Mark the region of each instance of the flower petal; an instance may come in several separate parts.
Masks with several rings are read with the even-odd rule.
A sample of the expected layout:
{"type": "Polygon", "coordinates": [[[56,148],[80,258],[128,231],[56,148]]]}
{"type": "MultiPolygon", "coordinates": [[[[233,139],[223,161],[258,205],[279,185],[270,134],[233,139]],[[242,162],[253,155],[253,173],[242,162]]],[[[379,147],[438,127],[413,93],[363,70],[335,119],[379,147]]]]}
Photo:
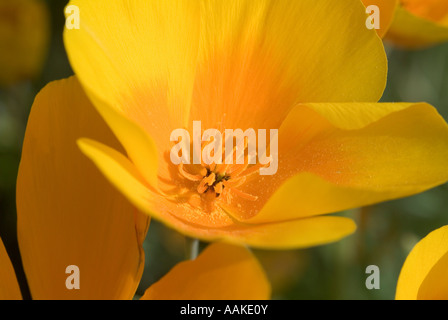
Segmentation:
{"type": "Polygon", "coordinates": [[[421,285],[418,294],[418,300],[448,300],[448,276],[447,272],[448,268],[448,251],[433,267],[424,280],[421,285]]]}
{"type": "Polygon", "coordinates": [[[401,0],[401,4],[405,9],[419,17],[425,18],[429,20],[438,22],[439,21],[444,21],[448,14],[448,3],[444,0],[401,0]]]}
{"type": "Polygon", "coordinates": [[[223,238],[227,241],[235,243],[244,243],[254,247],[266,249],[289,249],[306,248],[326,244],[337,241],[352,234],[356,229],[355,223],[350,218],[331,216],[321,216],[274,223],[247,225],[237,225],[233,228],[228,228],[223,238]]]}
{"type": "Polygon", "coordinates": [[[141,245],[148,226],[148,218],[141,218],[140,213],[105,180],[94,166],[78,149],[76,141],[81,135],[99,139],[120,150],[121,147],[85,95],[76,78],[72,78],[51,83],[38,94],[31,111],[25,137],[17,184],[18,238],[25,271],[33,299],[129,299],[133,297],[142,273],[144,256],[141,245]],[[66,286],[66,268],[71,265],[79,266],[80,282],[80,289],[68,290],[66,286]]]}
{"type": "Polygon", "coordinates": [[[380,22],[380,29],[376,30],[379,36],[382,37],[386,34],[389,28],[392,23],[398,3],[398,0],[362,0],[367,9],[370,5],[375,5],[379,8],[380,22]]]}
{"type": "Polygon", "coordinates": [[[99,113],[114,132],[117,138],[125,148],[128,156],[135,164],[139,171],[148,183],[157,189],[158,183],[157,174],[158,164],[157,151],[155,143],[149,135],[140,127],[116,110],[107,106],[105,103],[99,103],[97,109],[99,113]]]}
{"type": "Polygon", "coordinates": [[[0,300],[21,300],[22,298],[21,292],[19,286],[14,269],[5,248],[0,237],[0,296],[0,300]]]}
{"type": "Polygon", "coordinates": [[[298,158],[308,162],[308,171],[315,173],[339,185],[363,188],[379,191],[387,191],[411,193],[420,191],[446,182],[448,178],[448,125],[433,107],[425,103],[382,103],[380,104],[306,104],[307,107],[318,113],[322,120],[321,124],[331,131],[320,132],[303,149],[300,144],[290,143],[294,129],[294,123],[287,120],[281,129],[285,135],[285,143],[284,148],[293,151],[294,145],[303,151],[298,158]],[[311,154],[317,150],[322,154],[311,154]]]}
{"type": "Polygon", "coordinates": [[[172,201],[168,200],[168,196],[156,193],[154,189],[145,182],[134,165],[123,155],[119,152],[98,142],[87,139],[81,139],[77,142],[81,150],[87,157],[91,159],[110,182],[138,208],[149,215],[164,222],[175,229],[179,225],[184,225],[176,217],[176,213],[180,211],[182,215],[182,207],[178,208],[179,204],[173,199],[172,201]]]}
{"type": "Polygon", "coordinates": [[[203,1],[199,62],[194,90],[191,120],[201,120],[204,128],[215,128],[219,125],[233,129],[262,128],[266,129],[277,128],[290,109],[299,102],[364,101],[378,101],[385,87],[387,63],[383,45],[374,30],[368,30],[365,25],[366,17],[365,9],[359,1],[343,0],[329,2],[324,0],[304,1],[268,0],[218,1],[203,1]]]}
{"type": "Polygon", "coordinates": [[[434,108],[427,104],[385,103],[377,104],[359,103],[347,104],[305,104],[297,106],[283,123],[279,131],[279,154],[278,172],[272,176],[258,176],[240,187],[242,191],[257,196],[258,201],[247,201],[243,199],[232,199],[232,204],[222,204],[223,208],[237,219],[249,223],[261,223],[283,221],[339,211],[415,194],[444,183],[448,180],[448,126],[434,108]]]}
{"type": "Polygon", "coordinates": [[[210,241],[223,240],[233,243],[250,245],[255,247],[275,249],[297,248],[314,246],[336,241],[354,232],[355,226],[351,219],[340,217],[321,217],[266,224],[253,225],[237,223],[228,218],[210,216],[211,222],[206,224],[201,220],[205,219],[199,214],[209,216],[209,214],[195,210],[184,203],[178,202],[176,198],[158,194],[147,185],[146,185],[136,169],[128,159],[118,152],[95,141],[80,139],[79,144],[81,149],[98,167],[114,186],[119,190],[140,210],[182,233],[191,237],[210,241]]]}
{"type": "Polygon", "coordinates": [[[148,181],[152,180],[150,172],[146,172],[146,163],[154,160],[147,156],[153,152],[152,141],[147,147],[143,142],[150,139],[134,129],[126,134],[118,121],[120,116],[127,118],[124,122],[128,128],[133,122],[153,138],[159,153],[159,164],[164,162],[164,152],[170,145],[170,133],[175,128],[186,127],[189,113],[194,79],[199,41],[199,2],[187,0],[169,0],[165,1],[151,0],[115,1],[99,0],[95,1],[83,0],[73,0],[68,4],[77,6],[82,15],[82,19],[79,30],[65,30],[64,39],[66,48],[71,65],[90,98],[120,141],[139,170],[148,181]],[[143,147],[144,153],[136,152],[137,145],[131,135],[135,133],[139,138],[138,147],[143,147]],[[116,111],[112,120],[107,115],[114,111],[108,109],[116,111]]]}
{"type": "Polygon", "coordinates": [[[448,266],[448,226],[445,226],[432,232],[419,242],[412,250],[408,256],[402,268],[398,281],[396,295],[397,300],[435,299],[448,299],[448,279],[446,271],[448,266]]]}
{"type": "MultiPolygon", "coordinates": [[[[311,173],[301,173],[287,180],[272,196],[262,208],[258,214],[248,219],[239,219],[243,222],[253,224],[273,223],[295,219],[299,219],[351,209],[383,201],[393,198],[398,196],[397,193],[385,191],[383,192],[379,191],[365,190],[359,188],[339,186],[323,179],[311,173]]],[[[234,218],[239,218],[236,214],[234,218]]]]}
{"type": "Polygon", "coordinates": [[[372,30],[365,29],[365,8],[356,0],[341,0],[329,7],[325,0],[291,2],[282,0],[238,1],[116,1],[112,4],[108,1],[72,0],[70,4],[78,6],[83,14],[81,30],[64,30],[65,42],[70,60],[75,71],[89,96],[125,148],[129,156],[147,181],[154,181],[152,171],[148,172],[147,163],[153,161],[148,155],[154,152],[152,144],[137,143],[149,152],[139,153],[132,138],[124,135],[123,130],[105,115],[110,107],[119,110],[118,114],[127,118],[125,122],[134,122],[153,138],[158,154],[159,186],[165,190],[173,186],[168,183],[174,168],[165,158],[171,146],[169,137],[173,129],[190,127],[193,120],[202,120],[204,129],[218,125],[236,128],[276,127],[298,101],[376,101],[381,97],[386,81],[386,56],[381,42],[372,30]]]}
{"type": "Polygon", "coordinates": [[[195,260],[182,262],[177,265],[166,275],[160,280],[148,288],[141,299],[147,300],[270,300],[271,288],[265,273],[258,261],[249,250],[243,247],[220,243],[214,243],[207,247],[195,260]]]}
{"type": "Polygon", "coordinates": [[[387,34],[385,39],[390,42],[401,47],[413,49],[429,47],[429,46],[438,44],[448,40],[448,22],[444,24],[422,18],[417,16],[400,6],[398,6],[393,22],[387,34]]]}

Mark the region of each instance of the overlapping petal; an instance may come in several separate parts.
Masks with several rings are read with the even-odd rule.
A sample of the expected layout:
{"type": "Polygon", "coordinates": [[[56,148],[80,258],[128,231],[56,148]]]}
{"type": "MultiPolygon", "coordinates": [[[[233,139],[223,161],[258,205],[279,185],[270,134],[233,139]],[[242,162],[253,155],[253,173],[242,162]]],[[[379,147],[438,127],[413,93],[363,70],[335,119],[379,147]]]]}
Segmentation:
{"type": "Polygon", "coordinates": [[[222,204],[235,218],[250,223],[262,223],[287,220],[334,212],[418,193],[443,183],[448,179],[448,126],[434,108],[427,104],[391,103],[374,104],[364,103],[349,103],[347,104],[305,104],[297,106],[288,116],[279,129],[279,170],[274,176],[258,176],[241,187],[242,191],[259,196],[258,201],[249,201],[242,199],[234,199],[231,205],[222,204]]]}
{"type": "Polygon", "coordinates": [[[299,102],[326,102],[379,101],[385,86],[387,63],[383,47],[375,32],[365,27],[365,9],[359,1],[343,0],[330,2],[325,0],[305,1],[272,0],[250,1],[215,1],[202,1],[201,22],[201,38],[197,71],[190,119],[202,121],[203,127],[214,128],[221,126],[234,129],[260,128],[267,129],[278,127],[291,109],[299,102]]]}
{"type": "Polygon", "coordinates": [[[423,48],[438,44],[448,40],[448,3],[444,0],[361,0],[366,7],[373,5],[378,6],[380,19],[380,27],[377,31],[380,36],[385,38],[387,42],[391,43],[400,47],[411,49],[423,48]]]}
{"type": "Polygon", "coordinates": [[[84,14],[81,30],[65,30],[65,43],[71,63],[87,93],[124,146],[129,156],[144,176],[148,157],[131,150],[132,139],[123,138],[123,132],[104,113],[106,108],[115,108],[124,116],[137,124],[152,137],[158,150],[159,176],[170,180],[172,168],[165,159],[170,147],[169,137],[172,130],[179,128],[191,128],[192,120],[201,120],[204,127],[254,128],[263,127],[269,128],[278,126],[291,108],[299,101],[377,101],[384,91],[386,76],[386,57],[380,41],[372,30],[365,29],[364,8],[356,0],[342,0],[329,6],[327,1],[274,1],[270,0],[252,1],[117,1],[113,2],[74,0],[69,4],[77,5],[84,14]],[[338,27],[339,32],[334,33],[333,25],[338,27]]]}
{"type": "Polygon", "coordinates": [[[167,275],[147,289],[141,300],[148,300],[262,300],[270,299],[271,289],[267,278],[262,268],[257,260],[247,248],[220,243],[214,243],[206,248],[195,260],[182,262],[174,267],[167,275]]]}
{"type": "Polygon", "coordinates": [[[112,5],[107,1],[74,0],[70,2],[84,12],[81,30],[65,30],[65,43],[72,66],[89,94],[122,111],[155,136],[159,125],[152,116],[162,116],[172,125],[187,124],[193,86],[193,105],[191,118],[204,117],[204,107],[211,118],[216,111],[220,119],[229,107],[228,116],[239,119],[237,112],[245,109],[262,113],[277,105],[285,110],[282,115],[297,102],[350,101],[376,101],[381,97],[385,84],[386,58],[381,45],[374,32],[365,28],[364,8],[354,0],[344,0],[330,4],[326,1],[274,1],[270,0],[252,1],[163,1],[115,1],[112,5]],[[333,31],[336,24],[339,32],[333,31]],[[121,40],[126,38],[126,46],[121,40]]]}
{"type": "Polygon", "coordinates": [[[98,167],[114,186],[120,190],[134,205],[142,211],[189,236],[211,241],[218,240],[223,240],[234,243],[244,243],[256,247],[276,249],[287,248],[307,247],[335,241],[354,232],[355,226],[351,219],[340,217],[322,217],[266,224],[249,224],[239,223],[230,219],[224,212],[214,212],[210,214],[194,208],[187,203],[180,202],[177,198],[164,196],[154,192],[150,187],[145,184],[135,167],[128,159],[113,149],[89,140],[80,140],[81,149],[98,167]]]}
{"type": "Polygon", "coordinates": [[[443,0],[401,0],[402,6],[417,16],[433,21],[440,22],[444,24],[448,15],[448,3],[443,0]]]}
{"type": "Polygon", "coordinates": [[[413,249],[407,258],[402,268],[397,285],[396,299],[401,300],[444,300],[448,299],[448,226],[445,226],[432,232],[419,242],[413,249]]]}
{"type": "Polygon", "coordinates": [[[100,140],[118,149],[123,150],[110,130],[88,100],[76,78],[72,78],[51,83],[38,94],[31,110],[24,142],[17,184],[18,238],[25,271],[33,299],[129,299],[133,297],[142,273],[144,256],[141,245],[148,226],[148,216],[144,217],[119,193],[110,185],[92,164],[79,150],[76,141],[81,135],[100,140]],[[80,290],[68,290],[66,286],[66,268],[70,265],[78,266],[80,273],[80,290]]]}
{"type": "Polygon", "coordinates": [[[13,267],[8,255],[0,237],[0,300],[21,300],[22,296],[13,267]]]}
{"type": "Polygon", "coordinates": [[[448,27],[440,26],[432,22],[416,16],[402,8],[398,8],[396,14],[395,20],[390,29],[386,39],[387,40],[404,47],[415,48],[420,48],[443,42],[448,40],[448,27]]]}
{"type": "MultiPolygon", "coordinates": [[[[75,0],[68,3],[78,7],[82,15],[82,22],[79,30],[65,30],[64,35],[66,50],[72,66],[87,94],[122,144],[132,160],[146,179],[152,180],[151,172],[147,172],[149,163],[155,160],[148,156],[152,151],[152,140],[139,131],[143,131],[151,136],[158,150],[166,150],[170,144],[169,138],[171,131],[175,128],[185,127],[190,109],[199,41],[200,10],[198,1],[181,0],[151,1],[134,0],[130,1],[103,1],[75,0]],[[134,124],[138,126],[129,132],[122,128],[123,121],[128,128],[134,124]],[[147,146],[142,143],[136,143],[135,134],[139,142],[149,141],[147,146]],[[120,122],[118,116],[127,118],[120,122]],[[138,152],[139,148],[148,152],[138,152]]],[[[164,154],[160,151],[159,156],[160,171],[164,171],[164,154]]]]}

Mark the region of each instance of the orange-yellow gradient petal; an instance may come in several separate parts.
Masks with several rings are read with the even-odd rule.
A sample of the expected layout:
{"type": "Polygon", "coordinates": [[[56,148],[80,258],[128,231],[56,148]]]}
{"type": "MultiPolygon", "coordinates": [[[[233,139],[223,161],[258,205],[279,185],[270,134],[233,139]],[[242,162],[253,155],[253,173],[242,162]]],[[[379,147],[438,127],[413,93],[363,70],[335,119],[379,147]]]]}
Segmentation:
{"type": "MultiPolygon", "coordinates": [[[[90,98],[125,148],[129,156],[147,180],[151,180],[146,165],[151,159],[145,155],[151,152],[138,153],[137,148],[152,149],[136,143],[129,132],[125,132],[118,122],[107,116],[107,109],[112,108],[119,112],[115,115],[128,118],[153,138],[159,150],[165,150],[170,144],[170,133],[175,128],[185,127],[190,108],[199,41],[199,2],[187,0],[134,0],[130,1],[118,0],[114,1],[102,0],[73,0],[68,4],[77,6],[82,15],[80,29],[64,30],[64,42],[71,65],[90,98]]],[[[164,163],[163,153],[159,153],[159,162],[164,163]]],[[[138,133],[139,141],[149,140],[138,133]]],[[[127,127],[131,125],[128,120],[127,127]]]]}
{"type": "Polygon", "coordinates": [[[448,272],[447,274],[448,266],[448,250],[443,257],[435,264],[424,280],[420,287],[418,294],[418,300],[448,300],[448,272]]]}
{"type": "Polygon", "coordinates": [[[430,233],[416,245],[408,256],[402,268],[398,281],[396,295],[396,300],[448,300],[448,226],[445,226],[430,233]]]}
{"type": "Polygon", "coordinates": [[[8,255],[0,237],[0,300],[21,300],[22,298],[21,292],[17,280],[16,275],[8,255]]]}
{"type": "Polygon", "coordinates": [[[279,129],[279,157],[278,172],[272,176],[259,176],[241,186],[241,191],[258,196],[258,201],[248,201],[244,199],[234,199],[230,205],[221,205],[237,219],[249,223],[262,223],[283,221],[339,211],[415,194],[448,181],[448,125],[432,106],[424,103],[334,103],[302,104],[293,109],[279,129]]]}
{"type": "Polygon", "coordinates": [[[194,209],[186,203],[178,202],[175,197],[164,196],[154,192],[152,188],[146,184],[134,166],[125,156],[114,150],[97,142],[86,139],[82,139],[78,142],[81,149],[98,167],[114,186],[124,194],[137,208],[173,228],[189,236],[211,241],[222,240],[233,243],[246,244],[260,248],[277,249],[298,248],[314,246],[336,241],[353,233],[356,228],[354,223],[351,219],[340,217],[319,217],[267,224],[245,224],[236,222],[229,217],[225,219],[215,217],[214,212],[210,214],[199,209],[194,209]],[[209,219],[209,224],[203,224],[205,219],[209,219]]]}
{"type": "Polygon", "coordinates": [[[445,22],[448,15],[448,2],[444,0],[401,0],[401,3],[404,8],[417,16],[428,19],[428,20],[445,22]]]}
{"type": "Polygon", "coordinates": [[[121,115],[119,111],[100,103],[97,109],[103,118],[115,132],[117,132],[116,136],[123,146],[124,145],[128,156],[134,163],[145,180],[154,187],[157,188],[157,171],[158,163],[156,146],[153,140],[144,130],[125,116],[121,115]]]}
{"type": "Polygon", "coordinates": [[[47,50],[50,33],[49,26],[49,12],[45,1],[41,0],[0,0],[0,86],[12,85],[21,81],[33,79],[42,69],[47,50]]]}
{"type": "Polygon", "coordinates": [[[324,0],[302,1],[276,0],[215,1],[202,1],[201,22],[201,38],[197,73],[193,96],[191,120],[201,120],[203,127],[216,128],[221,125],[227,128],[277,128],[290,109],[300,102],[361,101],[378,101],[384,89],[387,70],[387,61],[381,41],[373,30],[368,30],[365,25],[365,7],[358,1],[347,0],[329,1],[324,0]]]}
{"type": "Polygon", "coordinates": [[[166,275],[160,280],[148,288],[141,299],[146,300],[265,300],[270,299],[271,291],[270,285],[263,269],[253,254],[247,248],[220,243],[216,243],[207,247],[195,260],[183,262],[177,265],[166,275]]]}
{"type": "MultiPolygon", "coordinates": [[[[104,108],[115,108],[149,134],[158,149],[159,176],[168,180],[171,168],[165,159],[170,147],[169,137],[172,130],[191,126],[193,120],[201,120],[204,126],[209,128],[221,125],[236,128],[260,127],[269,128],[279,125],[288,112],[297,102],[348,101],[378,101],[385,87],[387,64],[382,43],[373,30],[365,28],[365,7],[357,0],[341,0],[330,4],[326,0],[304,1],[267,0],[251,1],[152,1],[134,0],[100,1],[72,0],[70,4],[77,5],[83,13],[81,30],[65,30],[64,37],[69,59],[87,93],[104,117],[104,108]]],[[[148,159],[129,149],[132,139],[123,139],[123,131],[105,117],[106,121],[122,143],[128,154],[146,180],[145,165],[148,159]]]]}
{"type": "Polygon", "coordinates": [[[385,39],[389,42],[402,47],[412,49],[424,48],[448,41],[448,3],[444,0],[438,1],[434,1],[442,7],[433,10],[430,1],[406,1],[410,3],[415,2],[415,4],[409,5],[399,5],[396,11],[394,19],[385,39]],[[444,18],[439,17],[441,13],[444,18]]]}
{"type": "Polygon", "coordinates": [[[148,226],[148,217],[142,219],[134,207],[104,179],[97,169],[80,151],[76,143],[78,137],[85,136],[103,141],[122,151],[119,144],[87,98],[75,77],[50,83],[38,94],[31,110],[25,137],[17,184],[18,237],[24,268],[33,299],[132,299],[142,274],[144,257],[141,246],[148,226]],[[78,265],[80,274],[80,289],[67,290],[65,268],[70,265],[78,265]]]}
{"type": "MultiPolygon", "coordinates": [[[[375,29],[380,37],[384,37],[388,30],[393,20],[396,8],[399,0],[362,0],[367,9],[373,5],[378,7],[380,20],[379,29],[375,29]]],[[[367,14],[372,15],[374,11],[367,11],[367,14]]]]}

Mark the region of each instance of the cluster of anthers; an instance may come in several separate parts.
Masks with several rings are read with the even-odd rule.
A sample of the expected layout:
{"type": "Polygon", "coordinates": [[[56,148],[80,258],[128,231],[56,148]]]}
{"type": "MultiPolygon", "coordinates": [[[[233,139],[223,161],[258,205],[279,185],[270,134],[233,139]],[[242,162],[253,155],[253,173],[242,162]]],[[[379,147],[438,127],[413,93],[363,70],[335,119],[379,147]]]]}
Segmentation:
{"type": "MultiPolygon", "coordinates": [[[[242,191],[237,188],[241,186],[252,176],[257,173],[262,168],[266,166],[259,163],[251,165],[249,159],[255,155],[250,155],[246,152],[248,144],[245,138],[244,147],[244,164],[225,164],[229,162],[227,160],[220,164],[212,163],[208,166],[201,158],[201,168],[198,174],[193,174],[186,171],[183,162],[178,165],[179,173],[185,178],[194,182],[198,182],[197,191],[200,195],[213,194],[214,198],[218,198],[227,190],[231,190],[232,193],[247,200],[256,201],[258,197],[242,191]]],[[[237,147],[234,146],[231,156],[235,160],[237,147]]],[[[201,154],[206,144],[202,142],[201,154]]]]}

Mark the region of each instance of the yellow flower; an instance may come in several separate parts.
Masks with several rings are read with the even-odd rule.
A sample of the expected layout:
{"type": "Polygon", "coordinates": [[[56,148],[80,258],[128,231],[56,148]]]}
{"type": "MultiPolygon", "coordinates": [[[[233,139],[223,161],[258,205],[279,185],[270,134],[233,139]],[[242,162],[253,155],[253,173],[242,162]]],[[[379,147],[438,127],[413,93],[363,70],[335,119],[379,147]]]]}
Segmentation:
{"type": "MultiPolygon", "coordinates": [[[[270,299],[270,287],[265,274],[258,262],[246,248],[220,243],[215,243],[207,247],[195,260],[180,262],[162,278],[147,289],[141,300],[263,300],[270,299]]],[[[116,287],[120,280],[124,280],[133,270],[123,269],[121,274],[115,274],[107,269],[93,275],[92,264],[88,264],[85,269],[79,269],[79,288],[69,290],[66,286],[66,281],[62,279],[64,275],[69,278],[64,268],[50,278],[45,272],[39,282],[45,282],[49,288],[42,290],[31,285],[30,288],[34,299],[38,300],[83,299],[109,299],[113,298],[132,299],[136,291],[115,292],[116,287]],[[58,274],[62,274],[61,278],[58,274]]],[[[12,264],[0,237],[0,300],[21,300],[22,296],[12,264]]],[[[62,233],[60,240],[67,240],[62,233]]],[[[33,279],[27,274],[28,281],[33,279]]],[[[67,261],[57,260],[63,263],[67,261]]]]}
{"type": "Polygon", "coordinates": [[[432,232],[419,242],[413,249],[407,258],[402,268],[397,285],[396,300],[448,300],[448,226],[445,226],[432,232]]]}
{"type": "MultiPolygon", "coordinates": [[[[91,119],[72,110],[81,107],[75,104],[74,79],[53,85],[53,96],[69,95],[70,101],[54,111],[55,118],[74,112],[68,123],[60,122],[59,126],[70,132],[72,125],[82,122],[86,130],[77,132],[81,149],[120,192],[141,211],[188,236],[210,241],[219,240],[272,249],[307,247],[335,241],[352,233],[356,227],[352,219],[323,215],[347,209],[415,194],[446,182],[448,177],[448,127],[433,107],[423,103],[378,103],[386,84],[387,62],[382,42],[374,30],[367,30],[365,8],[358,0],[274,1],[268,0],[248,1],[97,1],[75,0],[69,4],[77,6],[82,14],[79,30],[64,30],[65,44],[71,64],[85,92],[125,150],[101,138],[95,131],[103,125],[98,117],[91,119]],[[191,133],[193,121],[201,121],[202,128],[253,129],[278,129],[278,172],[270,176],[258,175],[260,164],[226,167],[211,165],[174,165],[170,160],[170,134],[174,129],[185,128],[191,133]]],[[[70,193],[82,203],[103,206],[96,198],[97,188],[86,194],[70,193]]],[[[89,171],[70,183],[90,185],[97,183],[89,171]]],[[[40,126],[27,132],[34,135],[55,134],[40,126]]],[[[21,171],[22,179],[31,179],[32,174],[21,171]]],[[[24,153],[30,164],[36,155],[24,153]]],[[[39,186],[29,183],[26,192],[39,186]]],[[[72,162],[66,162],[66,170],[71,170],[72,162]]],[[[53,149],[49,142],[49,160],[53,149]]],[[[36,163],[34,173],[42,169],[36,163]]]]}
{"type": "Polygon", "coordinates": [[[362,0],[366,6],[374,4],[380,8],[381,20],[382,27],[378,30],[379,36],[384,36],[387,41],[405,48],[422,48],[448,41],[448,2],[445,0],[362,0]]]}
{"type": "MultiPolygon", "coordinates": [[[[78,149],[75,139],[86,134],[107,143],[120,151],[120,145],[87,99],[76,78],[52,82],[37,95],[28,122],[17,183],[17,220],[19,248],[25,272],[33,299],[132,299],[142,276],[144,261],[142,245],[149,226],[149,217],[140,213],[114,188],[105,180],[96,168],[78,149]],[[69,264],[79,266],[81,290],[67,290],[65,283],[67,276],[64,271],[69,264]]],[[[269,285],[258,263],[246,249],[219,244],[207,250],[194,262],[180,264],[161,284],[150,290],[168,298],[167,292],[171,291],[173,299],[182,296],[186,299],[207,297],[211,299],[220,298],[268,299],[269,295],[269,285]],[[173,278],[179,285],[176,291],[169,286],[173,278]],[[195,278],[199,286],[192,286],[187,290],[195,278]],[[191,274],[192,265],[198,274],[191,274]],[[185,291],[179,290],[182,283],[185,291]],[[184,272],[186,278],[179,278],[184,272]]],[[[0,298],[5,284],[8,291],[14,281],[5,253],[0,253],[0,298]]]]}
{"type": "Polygon", "coordinates": [[[14,84],[20,81],[34,78],[41,70],[46,55],[49,38],[49,13],[45,2],[38,0],[0,0],[0,85],[5,86],[14,84]]]}

